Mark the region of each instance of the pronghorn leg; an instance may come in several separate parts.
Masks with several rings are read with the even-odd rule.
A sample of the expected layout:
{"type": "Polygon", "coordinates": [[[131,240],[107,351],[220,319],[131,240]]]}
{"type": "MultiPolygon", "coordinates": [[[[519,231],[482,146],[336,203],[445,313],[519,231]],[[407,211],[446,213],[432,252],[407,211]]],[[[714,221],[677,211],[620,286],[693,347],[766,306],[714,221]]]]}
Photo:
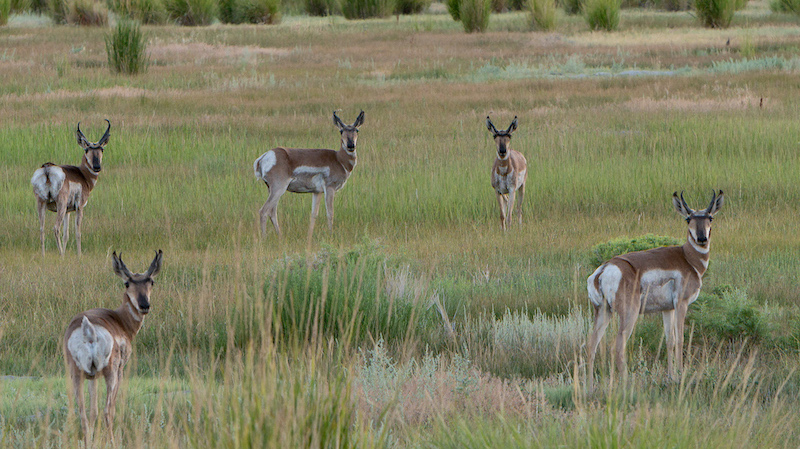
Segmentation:
{"type": "Polygon", "coordinates": [[[97,390],[96,385],[97,384],[96,379],[88,379],[89,403],[89,422],[93,429],[96,427],[98,412],[97,394],[96,393],[97,390]]]}
{"type": "Polygon", "coordinates": [[[117,394],[119,388],[122,372],[122,367],[118,366],[116,370],[112,369],[108,370],[105,376],[107,391],[106,403],[104,411],[105,424],[107,429],[112,447],[114,444],[114,439],[113,424],[115,412],[115,406],[117,394]]]}
{"type": "Polygon", "coordinates": [[[77,252],[78,256],[81,256],[82,249],[81,242],[81,229],[83,218],[84,212],[82,208],[78,208],[76,212],[75,224],[76,232],[75,230],[76,238],[77,252]]]}
{"type": "Polygon", "coordinates": [[[78,407],[81,423],[81,429],[83,436],[85,448],[89,448],[89,442],[91,438],[90,431],[86,414],[83,392],[83,379],[81,373],[77,372],[72,372],[71,375],[73,383],[73,394],[78,407]]]}
{"type": "Polygon", "coordinates": [[[334,201],[335,191],[333,188],[327,187],[325,190],[325,199],[326,213],[328,221],[328,226],[330,231],[332,231],[333,222],[334,216],[334,201]]]}
{"type": "Polygon", "coordinates": [[[308,233],[308,239],[310,240],[312,237],[316,219],[318,215],[320,203],[323,195],[322,193],[312,192],[312,204],[311,215],[308,233]]]}
{"type": "Polygon", "coordinates": [[[676,353],[676,336],[677,338],[675,309],[663,312],[662,313],[662,318],[666,342],[667,356],[667,369],[669,377],[673,379],[675,378],[675,368],[674,361],[676,353]]]}
{"type": "Polygon", "coordinates": [[[66,211],[66,206],[65,202],[59,202],[57,209],[56,219],[54,227],[54,231],[58,248],[61,255],[63,256],[65,252],[65,246],[63,242],[60,234],[62,223],[65,217],[66,211]]]}
{"type": "MultiPolygon", "coordinates": [[[[620,324],[616,342],[616,353],[615,362],[621,379],[627,379],[627,363],[626,348],[627,342],[633,330],[639,315],[638,301],[635,305],[634,303],[629,310],[622,312],[618,311],[620,318],[620,324]]],[[[621,299],[617,296],[617,300],[621,299]]]]}
{"type": "Polygon", "coordinates": [[[262,236],[266,233],[266,221],[268,217],[271,220],[278,236],[280,238],[281,234],[278,222],[277,211],[278,202],[280,198],[286,191],[289,185],[288,182],[280,185],[275,183],[269,186],[269,197],[260,211],[260,219],[262,236]]]}
{"type": "Polygon", "coordinates": [[[507,208],[506,219],[506,227],[510,226],[512,217],[513,207],[515,200],[516,194],[516,190],[510,189],[508,196],[507,208]]]}
{"type": "Polygon", "coordinates": [[[40,236],[42,252],[43,257],[45,254],[45,233],[46,203],[37,199],[37,209],[40,227],[40,236]]]}
{"type": "Polygon", "coordinates": [[[676,337],[676,346],[675,350],[676,360],[676,365],[675,367],[677,371],[683,371],[683,358],[684,336],[685,319],[688,307],[688,302],[684,301],[679,301],[676,307],[675,327],[676,337]]]}
{"type": "Polygon", "coordinates": [[[497,193],[497,199],[500,209],[500,218],[502,230],[505,231],[506,229],[506,198],[503,194],[497,193]]]}
{"type": "Polygon", "coordinates": [[[524,198],[525,190],[525,185],[524,183],[520,185],[518,190],[519,196],[516,201],[517,206],[516,208],[516,212],[518,216],[518,219],[520,226],[523,222],[522,218],[522,214],[524,198]]]}
{"type": "Polygon", "coordinates": [[[612,312],[611,308],[606,304],[602,304],[594,307],[594,325],[587,344],[587,386],[590,391],[593,389],[594,370],[594,362],[597,349],[602,338],[611,320],[612,312]]]}
{"type": "Polygon", "coordinates": [[[68,243],[69,233],[69,224],[70,214],[68,211],[66,214],[65,212],[62,228],[62,243],[65,249],[66,249],[68,243]]]}

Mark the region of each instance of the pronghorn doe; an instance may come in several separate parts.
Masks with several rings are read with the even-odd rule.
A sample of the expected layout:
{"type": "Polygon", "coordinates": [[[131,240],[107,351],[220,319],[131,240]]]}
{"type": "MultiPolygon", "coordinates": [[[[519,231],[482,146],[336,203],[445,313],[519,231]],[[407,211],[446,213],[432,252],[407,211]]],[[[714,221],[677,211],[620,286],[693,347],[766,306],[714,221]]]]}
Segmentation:
{"type": "Polygon", "coordinates": [[[329,229],[332,229],[334,214],[334,194],[345,185],[357,162],[356,145],[359,128],[364,122],[364,111],[362,110],[352,125],[345,125],[334,110],[333,115],[333,122],[340,129],[341,138],[339,150],[323,149],[303,149],[278,147],[268,151],[255,160],[254,165],[255,176],[266,184],[269,190],[268,199],[260,210],[260,227],[262,236],[266,233],[266,220],[270,219],[280,239],[281,234],[277,214],[278,201],[286,191],[298,193],[312,193],[312,208],[308,236],[311,237],[319,208],[320,200],[324,194],[329,229]]]}
{"type": "Polygon", "coordinates": [[[501,226],[504,232],[510,224],[516,192],[519,191],[519,197],[517,201],[517,212],[520,224],[522,223],[522,204],[524,200],[525,185],[527,177],[527,162],[524,156],[510,147],[512,134],[517,128],[517,119],[516,115],[506,131],[498,131],[487,115],[486,126],[493,136],[497,149],[497,156],[493,165],[491,178],[492,186],[496,190],[497,199],[500,209],[501,226]]]}
{"type": "Polygon", "coordinates": [[[142,326],[143,319],[150,309],[150,295],[154,283],[153,278],[161,271],[163,254],[159,249],[145,274],[132,274],[115,251],[112,255],[113,271],[124,280],[125,289],[122,299],[122,304],[116,309],[95,308],[81,313],[72,318],[65,333],[63,344],[64,356],[72,382],[74,398],[78,405],[85,448],[89,447],[98,413],[95,382],[99,373],[105,378],[107,393],[104,417],[110,440],[114,444],[113,423],[116,399],[123,373],[123,369],[133,350],[132,341],[142,326]],[[90,419],[87,419],[83,393],[83,379],[89,379],[90,419]]]}
{"type": "Polygon", "coordinates": [[[110,137],[110,123],[107,119],[108,127],[101,139],[95,143],[88,141],[80,130],[80,123],[78,123],[76,135],[78,144],[83,148],[85,153],[80,166],[58,165],[48,162],[35,171],[32,177],[31,182],[37,202],[37,208],[40,226],[40,236],[43,256],[45,252],[45,216],[46,210],[57,212],[54,230],[57,244],[60,254],[64,256],[69,233],[69,213],[76,211],[75,230],[77,246],[77,254],[81,256],[81,226],[83,218],[84,208],[97,181],[101,166],[104,148],[110,137]],[[63,240],[61,235],[63,221],[63,240]]]}
{"type": "Polygon", "coordinates": [[[596,269],[587,280],[587,287],[590,300],[594,308],[594,325],[587,344],[587,386],[591,389],[594,375],[593,364],[598,345],[610,321],[612,313],[616,311],[620,318],[620,322],[615,351],[615,363],[623,379],[627,374],[625,348],[639,314],[661,312],[667,345],[668,373],[673,378],[682,364],[685,316],[689,305],[696,300],[702,285],[702,277],[708,267],[709,259],[711,223],[714,215],[723,205],[724,197],[721,189],[718,194],[714,192],[711,202],[705,210],[695,211],[688,207],[681,194],[674,193],[672,199],[674,207],[686,220],[688,227],[687,242],[681,246],[663,247],[616,256],[596,269]]]}

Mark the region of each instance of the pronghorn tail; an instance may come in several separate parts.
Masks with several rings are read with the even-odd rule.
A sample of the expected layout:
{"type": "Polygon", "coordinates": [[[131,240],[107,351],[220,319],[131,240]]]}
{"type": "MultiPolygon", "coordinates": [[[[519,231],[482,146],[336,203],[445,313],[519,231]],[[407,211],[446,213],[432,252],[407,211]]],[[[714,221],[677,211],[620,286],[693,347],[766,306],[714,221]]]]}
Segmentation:
{"type": "Polygon", "coordinates": [[[65,180],[65,174],[62,168],[49,162],[42,165],[42,167],[36,170],[31,178],[31,182],[36,196],[43,201],[48,202],[54,202],[65,180]]]}

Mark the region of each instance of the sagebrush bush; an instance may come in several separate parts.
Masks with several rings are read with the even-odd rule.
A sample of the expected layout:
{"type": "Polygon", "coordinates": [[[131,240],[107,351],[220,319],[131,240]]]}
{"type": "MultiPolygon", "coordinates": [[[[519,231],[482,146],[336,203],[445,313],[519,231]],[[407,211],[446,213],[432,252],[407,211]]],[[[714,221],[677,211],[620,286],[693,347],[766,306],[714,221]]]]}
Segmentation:
{"type": "Polygon", "coordinates": [[[102,2],[94,0],[68,0],[67,7],[67,23],[82,26],[106,26],[108,23],[108,7],[102,2]]]}
{"type": "Polygon", "coordinates": [[[528,4],[527,0],[509,0],[508,3],[508,7],[510,10],[521,11],[526,9],[528,5],[528,4]]]}
{"type": "Polygon", "coordinates": [[[447,0],[446,3],[448,12],[455,21],[460,21],[460,8],[461,0],[447,0]]]}
{"type": "Polygon", "coordinates": [[[507,9],[506,4],[506,0],[491,0],[491,7],[492,11],[499,13],[503,12],[507,9]]]}
{"type": "Polygon", "coordinates": [[[591,30],[599,30],[612,31],[617,29],[619,24],[620,14],[621,0],[586,0],[584,7],[584,17],[591,30]]]}
{"type": "Polygon", "coordinates": [[[211,24],[217,17],[218,10],[216,0],[165,0],[165,8],[170,19],[175,21],[177,24],[187,26],[202,26],[211,24]]]}
{"type": "Polygon", "coordinates": [[[342,9],[340,0],[305,0],[305,11],[312,16],[319,16],[338,15],[342,13],[342,9]]]}
{"type": "Polygon", "coordinates": [[[147,44],[146,39],[141,30],[139,24],[135,21],[128,19],[124,19],[119,21],[111,34],[107,35],[105,41],[109,67],[112,72],[131,75],[146,71],[148,63],[148,58],[146,54],[147,44]]]}
{"type": "Polygon", "coordinates": [[[280,22],[280,0],[221,0],[219,6],[219,18],[224,23],[243,23],[266,24],[275,24],[280,22]]]}
{"type": "Polygon", "coordinates": [[[762,317],[757,303],[749,298],[745,290],[726,286],[714,290],[711,294],[701,295],[694,304],[695,310],[689,316],[690,322],[694,323],[700,334],[718,341],[739,341],[745,338],[755,342],[762,341],[768,338],[768,328],[762,317]]]}
{"type": "Polygon", "coordinates": [[[392,14],[394,7],[394,0],[342,0],[342,12],[345,18],[352,20],[355,19],[378,18],[386,17],[392,14]]]}
{"type": "Polygon", "coordinates": [[[695,7],[698,18],[703,26],[709,28],[728,28],[733,18],[736,4],[736,0],[695,0],[695,7]]]}
{"type": "Polygon", "coordinates": [[[63,24],[67,23],[67,19],[68,7],[66,0],[47,0],[47,10],[48,14],[52,20],[56,24],[63,24]]]}
{"type": "Polygon", "coordinates": [[[426,10],[430,5],[432,0],[396,0],[395,7],[395,14],[418,14],[426,10]]]}
{"type": "Polygon", "coordinates": [[[166,22],[167,18],[167,14],[162,0],[110,0],[109,3],[112,11],[119,16],[130,19],[136,20],[143,24],[162,24],[166,22]]]}
{"type": "Polygon", "coordinates": [[[585,0],[561,0],[561,5],[566,13],[569,15],[578,15],[583,11],[583,7],[585,0]]]}
{"type": "Polygon", "coordinates": [[[0,0],[0,26],[6,25],[11,12],[11,0],[0,0]]]}
{"type": "Polygon", "coordinates": [[[678,245],[683,242],[675,238],[667,236],[659,236],[652,234],[647,234],[642,236],[633,238],[617,238],[604,243],[598,244],[592,248],[588,257],[588,263],[593,270],[605,262],[618,255],[660,247],[678,245]]]}
{"type": "Polygon", "coordinates": [[[469,33],[476,32],[483,32],[488,28],[492,6],[492,0],[461,0],[459,8],[459,16],[465,31],[469,33]]]}
{"type": "Polygon", "coordinates": [[[662,9],[668,11],[685,11],[689,10],[693,8],[693,0],[658,0],[655,4],[655,8],[662,9]]]}
{"type": "Polygon", "coordinates": [[[529,9],[528,16],[530,28],[534,30],[548,31],[553,30],[556,26],[556,8],[555,0],[528,0],[529,9]]]}

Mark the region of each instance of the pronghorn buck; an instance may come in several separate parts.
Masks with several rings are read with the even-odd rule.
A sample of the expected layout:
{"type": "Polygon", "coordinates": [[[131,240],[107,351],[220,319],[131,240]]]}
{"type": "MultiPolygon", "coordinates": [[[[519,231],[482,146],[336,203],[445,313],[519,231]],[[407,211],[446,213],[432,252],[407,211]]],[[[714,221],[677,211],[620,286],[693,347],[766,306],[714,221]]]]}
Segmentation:
{"type": "Polygon", "coordinates": [[[520,224],[522,223],[522,206],[524,199],[525,185],[527,177],[527,161],[522,154],[512,149],[510,145],[512,134],[517,128],[517,119],[516,115],[507,130],[498,131],[487,115],[486,126],[493,136],[497,149],[497,155],[492,170],[492,187],[496,190],[497,199],[500,209],[501,226],[504,232],[511,223],[512,211],[515,201],[516,192],[519,191],[519,197],[516,201],[517,207],[517,212],[520,224]]]}
{"type": "Polygon", "coordinates": [[[78,405],[85,447],[89,447],[98,413],[96,397],[96,380],[99,374],[105,378],[107,393],[104,417],[110,440],[114,444],[113,424],[116,399],[123,373],[123,369],[131,354],[133,347],[132,342],[142,325],[144,316],[150,311],[150,298],[155,276],[161,271],[163,255],[160,249],[145,273],[137,274],[131,273],[115,251],[112,255],[113,271],[124,281],[125,289],[122,298],[122,304],[115,310],[100,308],[92,309],[81,313],[72,318],[65,333],[63,347],[65,359],[73,386],[74,398],[78,405]],[[83,393],[83,383],[85,379],[89,380],[90,419],[87,419],[83,393]]]}
{"type": "Polygon", "coordinates": [[[625,348],[639,314],[661,312],[667,345],[668,371],[670,376],[674,378],[677,368],[682,367],[685,316],[689,305],[698,297],[702,284],[702,277],[708,266],[709,260],[711,223],[714,215],[723,205],[724,198],[722,190],[714,193],[708,208],[696,212],[687,206],[682,194],[673,193],[673,206],[686,220],[688,227],[687,242],[681,246],[663,247],[616,256],[599,267],[587,280],[587,287],[590,300],[594,308],[594,325],[587,344],[587,385],[591,390],[594,372],[593,363],[598,345],[610,321],[612,313],[616,311],[620,318],[620,322],[615,351],[616,366],[623,378],[627,375],[625,348]]]}
{"type": "Polygon", "coordinates": [[[312,193],[312,208],[308,236],[311,237],[319,208],[320,201],[324,194],[329,229],[332,229],[334,214],[334,194],[345,185],[357,162],[356,145],[359,129],[364,121],[364,111],[362,110],[352,125],[345,125],[334,110],[333,115],[333,122],[340,129],[341,138],[339,150],[323,149],[303,149],[278,147],[268,151],[255,160],[254,165],[255,176],[266,184],[269,190],[268,199],[260,210],[260,227],[262,236],[266,233],[266,220],[270,219],[279,238],[281,234],[277,213],[277,206],[282,195],[287,191],[298,193],[312,193]]]}
{"type": "Polygon", "coordinates": [[[47,210],[57,212],[54,228],[56,241],[60,254],[64,256],[69,232],[69,214],[76,211],[75,227],[77,254],[81,255],[81,226],[83,218],[84,208],[97,181],[100,172],[104,148],[110,137],[110,123],[107,119],[108,127],[101,139],[95,143],[88,141],[80,130],[80,123],[78,123],[76,135],[78,144],[84,149],[84,156],[81,160],[80,166],[58,165],[48,162],[35,171],[32,177],[31,182],[37,202],[37,208],[40,226],[40,236],[43,256],[45,253],[45,215],[47,210]],[[62,221],[63,223],[63,238],[62,235],[62,221]]]}

